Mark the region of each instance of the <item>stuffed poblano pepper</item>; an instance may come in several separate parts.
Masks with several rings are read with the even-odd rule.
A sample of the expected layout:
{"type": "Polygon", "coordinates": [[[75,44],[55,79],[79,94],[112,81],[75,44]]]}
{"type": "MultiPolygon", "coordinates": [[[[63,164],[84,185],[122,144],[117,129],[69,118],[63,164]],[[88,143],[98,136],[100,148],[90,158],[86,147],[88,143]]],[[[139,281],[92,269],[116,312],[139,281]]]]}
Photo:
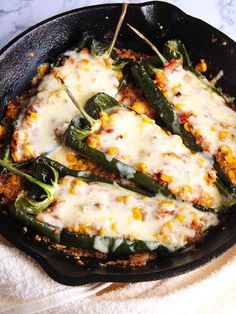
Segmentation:
{"type": "Polygon", "coordinates": [[[48,74],[44,75],[37,88],[36,93],[30,100],[28,106],[23,109],[18,118],[11,142],[11,154],[14,162],[19,163],[55,149],[58,144],[60,136],[65,130],[72,118],[77,114],[77,110],[74,106],[70,99],[59,85],[55,77],[61,76],[79,101],[83,106],[90,97],[101,91],[103,91],[114,97],[118,94],[119,85],[122,79],[122,72],[120,71],[128,61],[116,54],[113,48],[126,12],[127,4],[124,3],[121,16],[112,42],[110,45],[102,43],[89,36],[85,36],[75,49],[64,52],[59,61],[52,65],[48,74]],[[44,137],[44,142],[42,146],[40,139],[44,137]]]}
{"type": "Polygon", "coordinates": [[[203,236],[208,228],[214,226],[219,222],[216,214],[200,212],[190,204],[175,200],[171,200],[161,195],[149,198],[114,185],[106,183],[93,181],[68,175],[64,176],[58,182],[58,172],[53,168],[47,165],[47,160],[39,159],[34,172],[35,177],[18,170],[0,159],[0,165],[17,175],[21,176],[39,188],[37,193],[20,194],[10,208],[10,213],[25,225],[32,228],[40,234],[46,236],[58,244],[76,248],[80,248],[99,251],[103,253],[116,253],[125,254],[136,253],[174,251],[188,244],[196,241],[203,236]]]}
{"type": "Polygon", "coordinates": [[[141,115],[121,105],[113,98],[105,94],[100,93],[89,100],[85,106],[84,119],[80,116],[72,121],[65,134],[65,144],[82,155],[87,157],[106,169],[115,173],[126,179],[157,193],[173,198],[177,197],[185,201],[191,202],[202,209],[216,211],[226,206],[232,206],[236,201],[231,197],[227,193],[223,195],[215,185],[216,179],[216,172],[213,168],[211,162],[202,153],[192,153],[183,143],[181,137],[166,132],[151,119],[145,115],[141,115]]]}
{"type": "MultiPolygon", "coordinates": [[[[163,68],[156,69],[152,68],[155,78],[151,78],[142,62],[135,65],[132,70],[134,77],[143,90],[150,103],[155,107],[158,114],[162,119],[168,129],[172,132],[181,136],[185,144],[195,151],[199,151],[199,146],[208,156],[213,157],[215,163],[215,167],[221,179],[234,194],[236,190],[236,112],[231,108],[224,95],[220,92],[202,75],[193,67],[185,47],[181,42],[172,40],[166,43],[164,50],[164,54],[169,60],[166,59],[158,53],[163,62],[163,68]]],[[[140,34],[137,30],[133,29],[136,33],[140,34]]]]}

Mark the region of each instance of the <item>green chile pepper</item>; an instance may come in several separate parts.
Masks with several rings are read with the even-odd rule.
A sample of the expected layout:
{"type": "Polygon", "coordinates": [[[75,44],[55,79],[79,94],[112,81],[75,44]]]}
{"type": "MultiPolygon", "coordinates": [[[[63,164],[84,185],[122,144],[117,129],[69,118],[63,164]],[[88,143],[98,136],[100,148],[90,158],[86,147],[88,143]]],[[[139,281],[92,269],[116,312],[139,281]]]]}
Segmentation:
{"type": "Polygon", "coordinates": [[[27,180],[42,189],[43,193],[43,199],[38,201],[37,201],[28,195],[23,192],[19,194],[15,201],[14,205],[17,210],[28,213],[32,214],[36,214],[44,210],[50,205],[53,200],[55,188],[55,185],[58,179],[58,172],[54,168],[50,167],[48,169],[51,173],[50,184],[42,182],[28,174],[20,170],[6,162],[0,159],[0,165],[6,169],[10,172],[15,174],[27,180]]]}
{"type": "Polygon", "coordinates": [[[130,240],[122,238],[115,238],[106,236],[104,237],[92,235],[70,232],[66,229],[57,227],[50,224],[41,222],[37,220],[34,216],[20,211],[11,206],[9,211],[11,215],[28,227],[31,227],[42,235],[46,236],[57,243],[65,246],[85,249],[92,250],[96,250],[104,253],[121,254],[143,253],[155,251],[161,253],[168,252],[167,248],[157,242],[152,241],[130,240]]]}
{"type": "Polygon", "coordinates": [[[142,188],[138,186],[130,186],[126,184],[123,184],[119,182],[113,181],[104,177],[99,176],[95,175],[88,171],[78,171],[70,169],[63,165],[47,157],[43,156],[44,157],[38,157],[35,162],[36,164],[40,163],[51,167],[58,171],[60,177],[63,177],[67,175],[84,179],[84,180],[98,182],[107,183],[113,185],[117,185],[128,190],[141,194],[146,196],[151,197],[155,195],[156,194],[146,189],[142,188]]]}
{"type": "Polygon", "coordinates": [[[133,77],[136,82],[141,88],[145,96],[165,125],[172,133],[180,135],[185,145],[194,151],[202,152],[202,148],[196,141],[193,135],[189,132],[185,130],[179,120],[179,117],[174,108],[153,81],[149,75],[143,63],[141,61],[135,63],[131,68],[131,70],[133,77]]]}

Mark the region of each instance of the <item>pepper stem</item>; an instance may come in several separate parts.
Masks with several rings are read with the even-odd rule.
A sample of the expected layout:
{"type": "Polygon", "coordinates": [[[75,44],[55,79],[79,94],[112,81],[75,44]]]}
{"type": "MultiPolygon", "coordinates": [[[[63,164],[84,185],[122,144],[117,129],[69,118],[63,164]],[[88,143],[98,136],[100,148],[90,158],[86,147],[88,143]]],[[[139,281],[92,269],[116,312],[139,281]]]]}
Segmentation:
{"type": "Polygon", "coordinates": [[[15,174],[23,178],[24,178],[33,183],[36,184],[45,190],[47,194],[52,194],[53,186],[49,185],[38,180],[26,173],[17,169],[18,168],[14,167],[8,163],[1,159],[0,160],[0,165],[6,169],[10,172],[15,174]]]}
{"type": "Polygon", "coordinates": [[[120,31],[122,25],[125,17],[128,5],[128,3],[123,3],[122,6],[122,11],[117,25],[116,28],[113,38],[113,39],[108,49],[105,54],[106,54],[107,57],[110,56],[111,53],[113,49],[115,44],[120,31]]]}
{"type": "Polygon", "coordinates": [[[135,28],[129,24],[127,23],[128,26],[142,39],[147,43],[158,56],[163,64],[164,66],[167,62],[168,64],[168,61],[160,52],[152,42],[148,39],[140,32],[135,28]]]}
{"type": "Polygon", "coordinates": [[[77,108],[80,112],[81,114],[90,124],[92,127],[96,122],[96,120],[95,120],[89,116],[81,105],[76,99],[71,92],[67,87],[64,81],[60,76],[56,76],[56,78],[59,83],[63,88],[72,101],[73,103],[77,108]]]}

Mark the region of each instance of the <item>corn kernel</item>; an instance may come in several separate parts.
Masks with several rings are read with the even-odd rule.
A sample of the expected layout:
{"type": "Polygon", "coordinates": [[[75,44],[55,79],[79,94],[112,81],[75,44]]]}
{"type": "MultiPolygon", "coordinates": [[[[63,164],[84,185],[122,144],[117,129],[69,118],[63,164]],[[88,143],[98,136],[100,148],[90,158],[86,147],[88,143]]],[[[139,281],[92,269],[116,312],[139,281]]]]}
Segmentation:
{"type": "Polygon", "coordinates": [[[233,162],[235,158],[231,155],[233,154],[228,153],[230,154],[225,155],[225,159],[229,165],[230,164],[233,163],[233,162]]]}
{"type": "Polygon", "coordinates": [[[34,111],[30,112],[29,119],[29,121],[35,121],[36,120],[38,115],[37,112],[32,112],[34,111]]]}
{"type": "Polygon", "coordinates": [[[172,152],[167,152],[169,153],[162,153],[162,156],[165,157],[171,157],[175,158],[180,159],[179,156],[172,152]]]}
{"type": "Polygon", "coordinates": [[[176,218],[180,223],[183,223],[185,220],[185,216],[181,214],[178,214],[176,218]]]}
{"type": "Polygon", "coordinates": [[[204,166],[206,162],[204,158],[200,158],[198,159],[198,163],[200,166],[204,166]]]}
{"type": "Polygon", "coordinates": [[[199,218],[197,214],[195,213],[193,213],[193,220],[196,224],[199,220],[199,218]]]}
{"type": "Polygon", "coordinates": [[[173,231],[173,222],[169,221],[167,222],[166,223],[167,228],[168,227],[171,232],[173,231]]]}
{"type": "Polygon", "coordinates": [[[160,178],[161,180],[165,182],[170,183],[173,181],[173,177],[168,175],[162,174],[161,173],[160,178]]]}
{"type": "Polygon", "coordinates": [[[107,234],[107,233],[106,229],[102,228],[99,230],[99,235],[102,236],[106,236],[107,234]]]}
{"type": "Polygon", "coordinates": [[[81,160],[77,160],[79,161],[76,163],[77,170],[83,171],[87,170],[87,168],[86,163],[81,160]]]}
{"type": "Polygon", "coordinates": [[[85,183],[82,179],[78,178],[76,178],[73,180],[73,184],[76,185],[81,186],[85,184],[85,183]]]}
{"type": "Polygon", "coordinates": [[[121,79],[122,81],[123,75],[122,71],[117,71],[117,78],[120,82],[121,79]]]}
{"type": "Polygon", "coordinates": [[[216,131],[216,129],[213,125],[210,129],[212,131],[216,131]]]}
{"type": "Polygon", "coordinates": [[[122,203],[127,204],[132,197],[131,195],[126,195],[128,196],[118,197],[117,196],[116,201],[122,203]]]}
{"type": "Polygon", "coordinates": [[[181,86],[181,84],[179,83],[175,85],[175,87],[174,85],[172,89],[175,93],[178,92],[178,91],[181,86]]]}
{"type": "Polygon", "coordinates": [[[224,145],[220,147],[219,150],[221,153],[228,153],[230,150],[228,146],[224,145]]]}
{"type": "Polygon", "coordinates": [[[174,202],[170,200],[158,200],[159,205],[170,206],[174,205],[174,202]]]}
{"type": "Polygon", "coordinates": [[[80,60],[81,63],[88,64],[90,63],[89,59],[85,58],[84,58],[80,60]]]}
{"type": "Polygon", "coordinates": [[[204,198],[204,206],[209,208],[213,207],[213,200],[212,196],[208,193],[205,193],[204,198]]]}
{"type": "Polygon", "coordinates": [[[117,231],[117,227],[116,223],[114,223],[111,225],[111,229],[114,231],[117,231]]]}
{"type": "Polygon", "coordinates": [[[165,133],[169,136],[171,136],[172,135],[170,131],[166,130],[165,133]]]}
{"type": "Polygon", "coordinates": [[[190,132],[191,128],[190,130],[190,126],[188,122],[185,122],[183,125],[184,129],[189,132],[190,132]]]}
{"type": "Polygon", "coordinates": [[[55,95],[58,99],[60,97],[61,91],[62,90],[57,90],[55,91],[55,95]]]}
{"type": "Polygon", "coordinates": [[[122,160],[127,161],[131,160],[130,159],[130,155],[123,155],[121,156],[122,160]]]}
{"type": "Polygon", "coordinates": [[[96,148],[99,142],[99,136],[94,134],[92,134],[88,137],[87,142],[88,146],[93,147],[91,148],[96,148]]]}
{"type": "Polygon", "coordinates": [[[228,175],[231,180],[231,181],[235,181],[236,179],[236,171],[234,170],[229,170],[227,174],[228,174],[228,175]]]}
{"type": "Polygon", "coordinates": [[[43,64],[41,64],[38,69],[38,72],[40,76],[44,76],[48,71],[49,68],[49,64],[45,63],[43,64]]]}
{"type": "Polygon", "coordinates": [[[192,194],[193,190],[191,186],[187,185],[183,185],[181,188],[181,192],[184,193],[188,192],[188,193],[192,194]]]}
{"type": "Polygon", "coordinates": [[[4,128],[1,124],[0,126],[0,135],[1,137],[4,133],[4,128]]]}
{"type": "Polygon", "coordinates": [[[207,175],[206,181],[212,183],[214,183],[216,180],[217,179],[216,174],[214,170],[210,170],[207,175]]]}
{"type": "Polygon", "coordinates": [[[116,200],[116,202],[125,203],[124,198],[125,197],[117,197],[116,200]]]}
{"type": "Polygon", "coordinates": [[[119,150],[117,150],[119,149],[115,147],[111,147],[107,150],[107,154],[110,156],[113,156],[117,154],[119,150]]]}
{"type": "Polygon", "coordinates": [[[228,136],[229,136],[229,133],[226,131],[222,131],[220,132],[219,133],[219,139],[223,140],[224,139],[228,136]]]}
{"type": "Polygon", "coordinates": [[[143,216],[140,208],[136,207],[134,207],[133,209],[132,207],[133,218],[136,220],[142,220],[143,216]]]}
{"type": "Polygon", "coordinates": [[[236,168],[236,157],[232,156],[232,160],[230,164],[231,168],[236,168]]]}
{"type": "Polygon", "coordinates": [[[197,64],[195,68],[196,68],[197,71],[202,72],[206,72],[207,70],[207,65],[204,59],[201,59],[199,63],[197,64]]]}
{"type": "Polygon", "coordinates": [[[32,147],[28,144],[24,146],[24,150],[27,154],[31,155],[32,153],[31,148],[32,147]]]}
{"type": "Polygon", "coordinates": [[[17,161],[21,161],[20,160],[19,156],[16,151],[13,151],[11,154],[14,161],[19,162],[17,161]]]}
{"type": "Polygon", "coordinates": [[[142,172],[145,173],[147,173],[149,169],[148,165],[145,163],[137,163],[136,165],[135,163],[135,168],[136,168],[142,172]]]}
{"type": "Polygon", "coordinates": [[[195,133],[195,136],[200,136],[201,134],[201,130],[198,128],[195,133]]]}
{"type": "Polygon", "coordinates": [[[75,187],[80,186],[84,184],[84,181],[82,179],[76,178],[72,181],[70,191],[71,194],[77,194],[78,192],[77,188],[75,187]]]}
{"type": "Polygon", "coordinates": [[[58,70],[55,74],[55,78],[57,78],[61,77],[61,72],[59,71],[58,70]]]}
{"type": "Polygon", "coordinates": [[[144,116],[143,115],[142,122],[144,123],[151,124],[155,124],[155,121],[154,120],[149,118],[150,117],[144,116]]]}
{"type": "Polygon", "coordinates": [[[132,109],[138,113],[140,114],[144,114],[148,112],[148,109],[145,103],[143,102],[134,102],[132,106],[132,109]]]}
{"type": "Polygon", "coordinates": [[[73,186],[71,187],[69,192],[72,194],[77,194],[77,190],[75,186],[73,186]]]}
{"type": "Polygon", "coordinates": [[[79,227],[79,232],[82,233],[88,233],[89,229],[88,230],[88,225],[86,224],[80,224],[79,227]]]}
{"type": "Polygon", "coordinates": [[[114,123],[113,123],[112,119],[108,119],[110,118],[106,119],[101,119],[101,125],[102,129],[110,129],[114,127],[114,123]]]}
{"type": "Polygon", "coordinates": [[[75,155],[71,153],[70,153],[68,154],[67,154],[66,158],[68,162],[70,162],[71,165],[75,165],[77,163],[77,159],[75,155]]]}
{"type": "Polygon", "coordinates": [[[107,119],[108,121],[109,117],[108,114],[106,112],[102,111],[99,113],[100,120],[101,119],[107,119]]]}
{"type": "Polygon", "coordinates": [[[10,181],[12,185],[17,185],[19,182],[19,177],[13,174],[10,178],[10,181]]]}
{"type": "Polygon", "coordinates": [[[182,110],[184,106],[183,104],[175,104],[175,108],[178,110],[182,110]]]}

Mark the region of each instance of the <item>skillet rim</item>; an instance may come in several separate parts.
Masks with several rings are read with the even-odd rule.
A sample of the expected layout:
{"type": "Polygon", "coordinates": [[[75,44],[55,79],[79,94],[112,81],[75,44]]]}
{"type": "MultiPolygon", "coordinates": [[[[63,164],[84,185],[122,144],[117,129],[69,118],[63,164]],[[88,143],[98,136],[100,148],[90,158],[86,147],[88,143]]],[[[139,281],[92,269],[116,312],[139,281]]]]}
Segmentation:
{"type": "MultiPolygon", "coordinates": [[[[95,5],[89,6],[78,8],[77,8],[54,15],[35,24],[31,26],[7,42],[0,50],[0,56],[6,52],[8,48],[9,48],[14,45],[17,41],[34,30],[47,23],[57,19],[61,17],[69,15],[74,13],[79,12],[101,8],[108,6],[112,7],[112,6],[116,7],[122,5],[122,2],[118,2],[116,3],[99,4],[95,5]]],[[[230,37],[229,36],[213,26],[207,22],[204,21],[199,18],[190,15],[186,13],[182,10],[173,4],[163,1],[158,1],[158,3],[162,3],[173,8],[178,11],[186,17],[200,22],[208,26],[209,26],[228,39],[236,44],[236,41],[235,41],[230,37]]],[[[149,5],[157,5],[157,1],[153,0],[153,1],[142,2],[138,3],[129,3],[129,8],[133,6],[142,7],[149,5]]]]}

